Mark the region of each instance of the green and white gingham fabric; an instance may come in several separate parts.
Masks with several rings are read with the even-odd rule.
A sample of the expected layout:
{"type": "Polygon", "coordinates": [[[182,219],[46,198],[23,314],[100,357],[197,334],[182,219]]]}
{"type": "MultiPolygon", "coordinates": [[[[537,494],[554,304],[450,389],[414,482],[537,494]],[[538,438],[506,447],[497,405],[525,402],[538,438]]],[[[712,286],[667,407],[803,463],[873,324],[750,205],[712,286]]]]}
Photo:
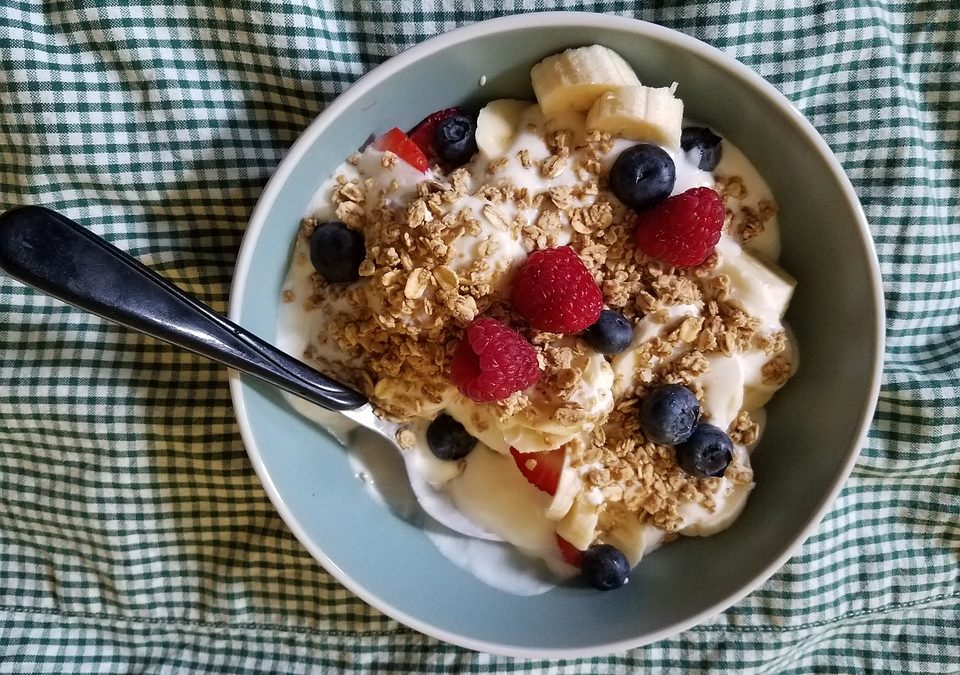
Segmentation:
{"type": "Polygon", "coordinates": [[[0,208],[39,202],[64,211],[224,312],[233,266],[248,217],[264,184],[298,134],[342,90],[374,65],[433,34],[493,16],[544,9],[585,9],[643,18],[695,36],[752,67],[779,88],[816,126],[839,157],[863,202],[879,252],[888,309],[886,369],[876,417],[854,474],[817,532],[771,581],[727,612],[690,631],[645,648],[593,660],[521,661],[470,652],[423,636],[392,621],[354,597],[314,562],[282,523],[250,468],[235,422],[223,368],[88,316],[0,276],[0,673],[423,672],[622,673],[644,668],[725,672],[956,672],[960,666],[960,172],[960,7],[955,0],[566,2],[545,0],[446,3],[428,0],[333,2],[317,0],[234,0],[230,2],[6,0],[0,8],[0,208]]]}

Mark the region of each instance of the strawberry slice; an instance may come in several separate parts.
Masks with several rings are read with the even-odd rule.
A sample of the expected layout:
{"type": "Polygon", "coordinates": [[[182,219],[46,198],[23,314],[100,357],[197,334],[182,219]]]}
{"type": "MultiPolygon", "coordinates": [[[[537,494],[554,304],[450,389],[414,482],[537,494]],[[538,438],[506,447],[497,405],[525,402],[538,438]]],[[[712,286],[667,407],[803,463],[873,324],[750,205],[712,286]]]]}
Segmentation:
{"type": "Polygon", "coordinates": [[[396,155],[402,160],[422,172],[426,172],[429,167],[428,159],[416,144],[398,128],[394,127],[373,142],[372,147],[377,150],[384,152],[389,151],[396,155]]]}
{"type": "Polygon", "coordinates": [[[428,158],[436,158],[436,154],[433,149],[433,142],[438,124],[449,117],[462,114],[462,109],[459,107],[453,107],[437,111],[429,115],[416,125],[408,134],[410,138],[428,158]]]}
{"type": "Polygon", "coordinates": [[[576,567],[582,567],[583,552],[562,537],[557,533],[555,533],[556,542],[560,553],[564,561],[576,567]]]}
{"type": "Polygon", "coordinates": [[[564,463],[565,448],[558,448],[550,451],[528,452],[522,453],[511,446],[510,452],[522,475],[534,486],[550,495],[555,495],[564,463]]]}

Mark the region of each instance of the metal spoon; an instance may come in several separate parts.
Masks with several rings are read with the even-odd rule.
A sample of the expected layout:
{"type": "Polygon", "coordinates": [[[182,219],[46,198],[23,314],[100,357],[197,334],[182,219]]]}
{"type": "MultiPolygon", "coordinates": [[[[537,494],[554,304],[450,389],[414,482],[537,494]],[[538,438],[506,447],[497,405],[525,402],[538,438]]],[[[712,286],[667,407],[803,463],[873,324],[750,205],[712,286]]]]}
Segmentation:
{"type": "Polygon", "coordinates": [[[22,206],[0,214],[0,269],[15,279],[67,303],[258,378],[320,406],[341,413],[386,439],[404,458],[415,496],[426,512],[438,522],[464,534],[487,539],[500,539],[480,528],[454,508],[447,494],[434,490],[409,465],[409,454],[400,450],[395,441],[396,426],[378,419],[362,394],[326,376],[234,324],[130,256],[60,213],[40,206],[22,206]]]}

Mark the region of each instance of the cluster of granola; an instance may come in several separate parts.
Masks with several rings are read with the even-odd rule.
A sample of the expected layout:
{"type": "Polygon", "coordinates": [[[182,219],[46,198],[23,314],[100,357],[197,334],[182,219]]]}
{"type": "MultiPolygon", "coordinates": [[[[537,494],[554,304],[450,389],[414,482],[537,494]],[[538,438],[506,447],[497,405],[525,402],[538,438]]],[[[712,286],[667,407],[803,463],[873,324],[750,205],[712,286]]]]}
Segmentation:
{"type": "MultiPolygon", "coordinates": [[[[611,136],[591,131],[580,145],[573,146],[571,132],[554,130],[545,136],[550,156],[534,161],[525,149],[517,154],[518,164],[536,175],[552,179],[572,171],[577,180],[575,187],[554,187],[538,192],[512,184],[502,173],[508,158],[493,160],[485,169],[486,182],[471,191],[467,168],[456,169],[444,180],[424,180],[411,201],[390,198],[400,188],[395,180],[386,193],[373,189],[374,180],[338,175],[332,195],[338,219],[364,233],[368,255],[360,267],[361,281],[348,287],[327,284],[315,273],[313,296],[302,301],[329,312],[323,336],[313,336],[316,344],[328,343],[346,355],[346,362],[333,363],[311,347],[305,356],[326,371],[364,390],[381,414],[402,422],[435,414],[451,391],[446,368],[466,325],[481,314],[504,319],[524,333],[537,350],[543,373],[534,395],[519,393],[493,404],[500,419],[543,418],[592,431],[587,441],[573,440],[567,446],[590,488],[598,488],[606,499],[599,526],[600,535],[627,516],[673,533],[680,527],[679,506],[692,501],[712,511],[719,478],[694,479],[678,468],[672,448],[647,441],[640,430],[637,412],[649,389],[661,383],[682,383],[703,398],[695,379],[707,371],[709,355],[731,355],[757,347],[770,357],[763,369],[764,382],[780,383],[790,375],[783,333],[762,334],[759,323],[730,297],[730,278],[718,273],[715,254],[698,267],[680,270],[644,255],[631,244],[630,211],[608,195],[600,159],[612,149],[611,136]],[[590,423],[582,406],[568,399],[584,372],[584,346],[575,339],[530,330],[505,304],[503,290],[509,283],[512,262],[505,256],[496,261],[501,239],[484,232],[506,232],[527,251],[558,245],[567,230],[574,232],[570,243],[597,281],[607,305],[634,321],[647,316],[668,329],[639,348],[633,386],[620,393],[608,418],[590,423]],[[455,243],[462,237],[477,238],[476,256],[469,264],[457,263],[455,243]],[[687,316],[670,327],[670,306],[696,305],[700,316],[687,316]],[[483,203],[479,211],[463,206],[468,197],[483,203]]],[[[777,212],[774,204],[761,201],[759,208],[727,208],[726,232],[744,242],[757,235],[777,212]]],[[[735,442],[749,444],[757,438],[757,425],[743,412],[728,429],[735,442]]],[[[747,195],[742,179],[735,176],[720,179],[715,187],[728,204],[747,195]]],[[[750,484],[753,472],[735,460],[726,475],[736,483],[750,484]]],[[[302,223],[300,236],[306,240],[317,224],[309,218],[302,223]]],[[[396,159],[387,152],[382,166],[388,170],[396,159]]]]}

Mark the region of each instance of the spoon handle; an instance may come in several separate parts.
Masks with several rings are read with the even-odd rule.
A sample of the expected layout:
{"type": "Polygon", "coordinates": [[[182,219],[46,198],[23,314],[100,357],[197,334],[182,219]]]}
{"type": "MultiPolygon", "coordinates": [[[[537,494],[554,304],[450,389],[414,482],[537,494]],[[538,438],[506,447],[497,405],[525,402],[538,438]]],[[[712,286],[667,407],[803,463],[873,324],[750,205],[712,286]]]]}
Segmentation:
{"type": "Polygon", "coordinates": [[[0,268],[10,276],[49,295],[130,328],[189,350],[239,371],[255,376],[332,411],[352,409],[367,403],[363,395],[325,376],[274,347],[218,314],[127,254],[63,215],[40,206],[22,206],[0,215],[0,268]]]}

